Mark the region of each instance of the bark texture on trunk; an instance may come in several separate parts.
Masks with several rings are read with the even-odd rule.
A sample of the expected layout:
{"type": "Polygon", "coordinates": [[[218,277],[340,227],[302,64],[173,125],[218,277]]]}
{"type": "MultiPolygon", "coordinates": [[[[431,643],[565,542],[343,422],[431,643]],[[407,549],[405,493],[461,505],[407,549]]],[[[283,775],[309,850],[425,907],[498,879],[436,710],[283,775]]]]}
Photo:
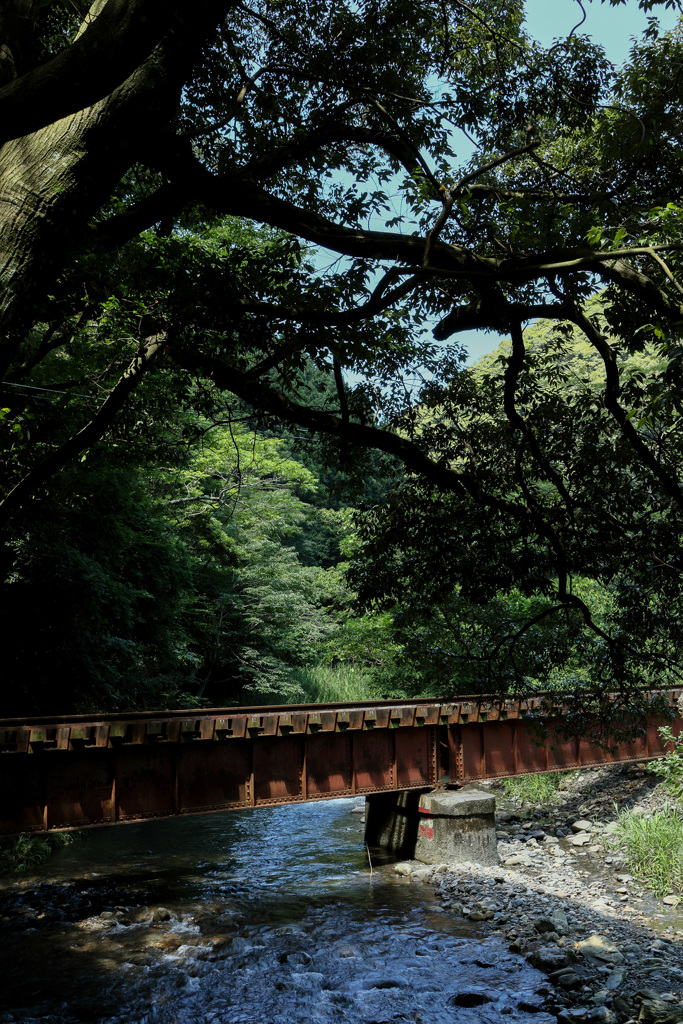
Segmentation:
{"type": "MultiPolygon", "coordinates": [[[[82,239],[92,217],[109,198],[124,174],[149,146],[155,135],[167,134],[185,80],[201,44],[214,27],[222,11],[229,6],[229,0],[207,0],[199,14],[187,4],[175,17],[172,3],[161,41],[138,67],[109,94],[97,102],[25,136],[7,142],[0,151],[0,375],[4,375],[50,287],[62,269],[71,250],[82,239]]],[[[110,4],[100,0],[104,11],[110,4]]]]}
{"type": "MultiPolygon", "coordinates": [[[[0,137],[3,141],[22,136],[97,102],[114,90],[142,64],[164,37],[168,28],[187,5],[183,0],[94,0],[75,38],[69,47],[44,63],[6,76],[4,85],[0,90],[0,137]]],[[[10,9],[19,8],[17,16],[7,22],[10,56],[21,58],[26,47],[25,7],[30,6],[29,0],[10,0],[10,9]]]]}

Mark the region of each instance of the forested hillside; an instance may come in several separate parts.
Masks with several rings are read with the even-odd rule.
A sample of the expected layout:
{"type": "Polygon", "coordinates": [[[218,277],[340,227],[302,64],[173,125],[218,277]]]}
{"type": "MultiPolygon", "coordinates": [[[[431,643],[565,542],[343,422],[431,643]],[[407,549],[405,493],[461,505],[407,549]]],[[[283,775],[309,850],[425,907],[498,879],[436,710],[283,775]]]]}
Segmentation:
{"type": "MultiPolygon", "coordinates": [[[[136,393],[134,418],[53,480],[11,537],[11,570],[2,591],[8,707],[18,712],[208,705],[334,698],[440,695],[483,691],[521,693],[533,688],[589,686],[600,667],[601,649],[578,613],[569,614],[545,595],[538,551],[521,551],[519,578],[495,568],[495,537],[465,542],[446,503],[388,461],[261,419],[241,399],[203,382],[183,392],[183,412],[166,399],[176,380],[146,381],[136,393]]],[[[525,331],[527,366],[520,390],[543,431],[558,434],[564,473],[590,473],[591,454],[578,452],[563,409],[601,401],[605,366],[580,333],[554,321],[539,321],[525,331]]],[[[414,409],[412,432],[434,447],[468,431],[473,454],[486,458],[499,451],[507,429],[496,399],[510,359],[510,340],[503,340],[497,350],[459,374],[460,401],[414,409]]],[[[56,416],[72,414],[96,391],[100,368],[91,366],[78,335],[25,391],[25,416],[12,444],[18,461],[24,437],[50,430],[56,416]],[[74,380],[80,390],[68,398],[74,380]]],[[[597,574],[574,579],[574,592],[592,604],[600,630],[610,630],[624,613],[624,580],[597,574]]],[[[325,377],[308,365],[290,384],[323,410],[334,398],[325,377]]],[[[647,350],[622,357],[624,387],[636,389],[656,371],[656,355],[647,350]]],[[[111,331],[116,319],[108,309],[98,329],[111,331]]],[[[226,222],[221,230],[239,240],[243,228],[226,222]]],[[[600,317],[602,297],[588,305],[600,317]]]]}
{"type": "MultiPolygon", "coordinates": [[[[359,641],[354,654],[353,627],[346,626],[353,598],[344,579],[344,549],[350,530],[350,502],[384,494],[397,474],[377,457],[355,458],[356,481],[348,477],[337,446],[330,452],[309,436],[258,423],[252,409],[228,393],[203,382],[183,390],[181,412],[167,398],[177,382],[171,375],[145,382],[127,416],[106,439],[51,480],[11,533],[6,548],[0,611],[4,627],[3,675],[6,713],[131,709],[315,699],[319,688],[338,684],[325,667],[341,659],[363,684],[367,667],[384,659],[359,641]]],[[[23,413],[10,445],[16,473],[28,443],[59,428],[93,402],[106,370],[88,360],[87,338],[77,335],[21,389],[23,413]]],[[[298,391],[318,391],[317,404],[326,405],[325,381],[313,366],[306,368],[291,386],[298,391]]],[[[113,330],[110,310],[95,329],[113,330]]],[[[113,361],[118,340],[113,331],[109,345],[113,361]]]]}
{"type": "Polygon", "coordinates": [[[647,26],[619,68],[592,35],[585,4],[567,35],[543,46],[530,32],[523,0],[363,0],[358,2],[123,0],[12,0],[0,10],[0,536],[4,704],[8,713],[293,697],[321,681],[319,665],[353,667],[383,693],[495,688],[503,694],[551,684],[574,690],[573,708],[580,717],[588,704],[608,716],[647,710],[641,688],[683,678],[682,253],[683,30],[663,31],[656,12],[674,0],[638,0],[647,26]],[[502,359],[468,372],[459,337],[477,328],[510,340],[502,359]]]}
{"type": "MultiPolygon", "coordinates": [[[[546,481],[540,483],[529,476],[529,452],[515,452],[501,397],[512,360],[512,343],[505,338],[496,350],[453,378],[449,390],[435,390],[433,402],[418,409],[411,427],[413,437],[453,469],[470,466],[504,498],[537,486],[548,513],[558,515],[555,486],[573,490],[572,524],[582,567],[570,581],[575,607],[556,601],[546,554],[538,540],[508,534],[504,522],[482,521],[476,510],[429,487],[417,478],[407,478],[380,504],[357,517],[357,554],[349,575],[363,607],[391,616],[394,657],[407,692],[430,694],[488,692],[524,695],[535,688],[580,692],[587,702],[599,689],[611,656],[609,636],[633,637],[640,623],[645,626],[637,650],[626,649],[623,668],[631,657],[641,685],[676,685],[675,657],[680,617],[674,565],[664,563],[664,544],[672,539],[660,506],[649,507],[650,489],[636,498],[641,485],[629,464],[629,454],[604,405],[605,365],[578,329],[565,321],[540,320],[524,331],[525,363],[518,380],[516,411],[534,430],[549,456],[546,481]],[[628,509],[637,518],[646,518],[653,546],[662,540],[660,550],[644,556],[645,544],[625,548],[623,528],[628,509]],[[671,588],[661,587],[661,568],[670,574],[671,588]],[[586,431],[586,413],[590,413],[591,431],[586,431]]],[[[654,447],[682,443],[679,408],[661,404],[661,381],[668,367],[644,334],[637,351],[616,347],[624,399],[633,405],[631,417],[654,447]]],[[[585,304],[596,322],[604,321],[605,295],[596,295],[585,304]]]]}

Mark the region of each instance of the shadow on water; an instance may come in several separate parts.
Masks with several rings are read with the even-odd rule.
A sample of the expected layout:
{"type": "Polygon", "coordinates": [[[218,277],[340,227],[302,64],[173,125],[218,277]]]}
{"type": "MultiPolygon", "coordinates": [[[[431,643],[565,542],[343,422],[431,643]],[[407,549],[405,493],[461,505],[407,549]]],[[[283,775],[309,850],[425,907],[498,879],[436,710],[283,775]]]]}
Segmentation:
{"type": "Polygon", "coordinates": [[[0,892],[0,963],[4,964],[0,999],[0,1021],[66,1022],[88,1020],[119,1024],[190,1022],[217,1024],[352,1021],[356,1024],[412,1021],[439,1024],[497,1021],[502,1013],[511,1021],[547,1023],[554,1019],[541,1010],[546,980],[509,952],[500,937],[484,937],[478,925],[444,914],[430,885],[404,885],[386,868],[369,875],[361,827],[347,800],[124,826],[96,831],[61,852],[29,878],[8,881],[0,892]]]}

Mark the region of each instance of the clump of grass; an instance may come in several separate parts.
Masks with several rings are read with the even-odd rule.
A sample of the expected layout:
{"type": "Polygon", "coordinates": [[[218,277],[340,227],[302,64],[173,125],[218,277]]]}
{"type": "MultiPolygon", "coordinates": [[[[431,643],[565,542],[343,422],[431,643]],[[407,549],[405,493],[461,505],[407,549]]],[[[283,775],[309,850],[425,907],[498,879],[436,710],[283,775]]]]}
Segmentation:
{"type": "Polygon", "coordinates": [[[371,671],[357,665],[349,664],[326,665],[323,664],[295,670],[292,674],[293,678],[304,692],[304,701],[314,703],[340,703],[347,702],[381,700],[382,694],[373,680],[371,671]]]}
{"type": "Polygon", "coordinates": [[[663,896],[672,893],[683,895],[683,811],[678,807],[667,805],[663,810],[646,817],[626,810],[611,824],[605,838],[606,842],[621,853],[629,870],[647,883],[656,895],[663,896]]]}
{"type": "Polygon", "coordinates": [[[522,804],[537,804],[551,806],[557,802],[560,791],[568,773],[551,772],[540,774],[533,774],[505,779],[502,784],[506,795],[522,804]]]}
{"type": "Polygon", "coordinates": [[[3,841],[0,845],[0,872],[22,873],[42,863],[56,850],[72,843],[74,838],[73,833],[57,833],[46,836],[38,835],[24,835],[3,841]]]}

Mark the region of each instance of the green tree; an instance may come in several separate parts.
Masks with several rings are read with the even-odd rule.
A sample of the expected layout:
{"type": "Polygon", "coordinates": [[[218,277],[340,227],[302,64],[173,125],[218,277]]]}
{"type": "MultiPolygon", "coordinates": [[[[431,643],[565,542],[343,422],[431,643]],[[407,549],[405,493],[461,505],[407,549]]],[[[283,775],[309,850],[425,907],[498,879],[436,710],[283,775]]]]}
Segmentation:
{"type": "Polygon", "coordinates": [[[681,491],[676,427],[681,393],[680,82],[670,71],[683,57],[680,29],[660,37],[656,17],[621,71],[580,30],[544,49],[525,32],[522,0],[409,4],[402,0],[369,0],[360,4],[207,2],[199,8],[153,0],[97,0],[93,5],[11,0],[0,24],[5,84],[0,90],[0,281],[5,445],[21,454],[8,474],[0,519],[20,518],[60,471],[102,438],[155,435],[153,416],[136,417],[136,407],[192,404],[201,385],[231,392],[263,413],[395,457],[423,480],[430,510],[437,490],[441,535],[462,537],[450,582],[478,580],[477,601],[536,579],[536,590],[602,637],[590,604],[574,590],[573,578],[614,579],[619,558],[649,594],[644,618],[628,598],[617,632],[603,631],[605,685],[634,685],[636,639],[654,634],[664,649],[644,651],[649,665],[675,671],[677,634],[668,608],[678,593],[681,491]],[[445,341],[476,326],[511,338],[501,376],[476,388],[445,341]],[[545,394],[545,380],[567,362],[569,332],[577,329],[603,366],[600,387],[545,394]],[[563,324],[539,374],[522,327],[540,316],[563,324]],[[332,401],[322,406],[297,392],[297,376],[308,361],[330,375],[332,401]],[[67,392],[62,415],[36,417],[26,389],[60,385],[67,392]],[[74,401],[82,381],[59,372],[78,348],[88,350],[87,405],[74,401]],[[622,377],[622,357],[639,351],[649,340],[654,362],[629,381],[622,377]],[[226,215],[267,225],[272,235],[226,233],[226,215]],[[344,259],[323,273],[313,262],[309,245],[344,259]],[[477,154],[462,166],[458,131],[474,140],[477,154]],[[426,430],[422,407],[447,411],[426,430]],[[606,288],[600,316],[585,302],[606,288]]]}
{"type": "Polygon", "coordinates": [[[175,517],[175,530],[193,556],[193,578],[187,613],[192,622],[192,634],[203,639],[197,650],[197,696],[215,703],[253,698],[254,693],[281,699],[301,695],[290,669],[316,661],[318,647],[335,625],[322,606],[327,594],[322,566],[302,563],[296,550],[295,540],[319,521],[335,517],[302,500],[293,490],[310,494],[318,488],[315,476],[302,465],[285,455],[283,440],[263,437],[237,423],[207,430],[201,447],[184,471],[165,470],[162,483],[168,513],[175,517]]]}

